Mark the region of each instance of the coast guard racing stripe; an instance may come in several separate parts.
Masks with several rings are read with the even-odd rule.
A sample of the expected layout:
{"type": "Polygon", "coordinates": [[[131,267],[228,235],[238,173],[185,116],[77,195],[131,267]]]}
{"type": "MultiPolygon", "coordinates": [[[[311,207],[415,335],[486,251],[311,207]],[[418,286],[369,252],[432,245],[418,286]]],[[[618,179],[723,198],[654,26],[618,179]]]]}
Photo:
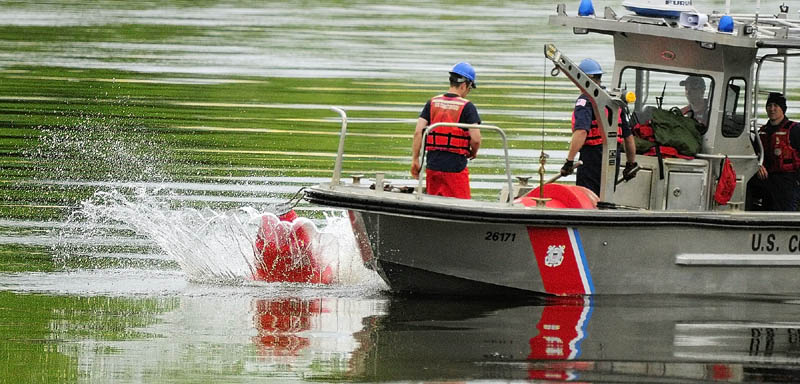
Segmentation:
{"type": "Polygon", "coordinates": [[[547,293],[558,295],[581,295],[594,293],[594,289],[578,231],[573,228],[546,228],[528,227],[528,233],[540,273],[544,288],[547,293]]]}

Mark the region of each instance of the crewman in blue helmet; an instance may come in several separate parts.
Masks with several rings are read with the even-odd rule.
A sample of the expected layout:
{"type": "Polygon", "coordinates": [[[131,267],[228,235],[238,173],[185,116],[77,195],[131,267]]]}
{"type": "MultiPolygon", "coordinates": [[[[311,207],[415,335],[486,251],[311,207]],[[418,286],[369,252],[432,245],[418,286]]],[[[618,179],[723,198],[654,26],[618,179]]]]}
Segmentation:
{"type": "MultiPolygon", "coordinates": [[[[476,158],[481,142],[481,134],[478,128],[461,128],[453,126],[440,126],[429,132],[426,138],[426,190],[428,194],[469,199],[471,195],[469,182],[468,159],[476,158]]],[[[446,93],[434,97],[427,102],[419,116],[413,138],[411,174],[415,178],[419,177],[421,167],[419,156],[422,145],[422,132],[428,126],[440,122],[451,123],[480,124],[481,120],[475,105],[465,98],[476,85],[476,72],[469,63],[460,62],[453,66],[449,74],[450,87],[446,93]]]]}
{"type": "MultiPolygon", "coordinates": [[[[599,195],[601,183],[602,151],[602,145],[605,134],[599,124],[595,115],[592,100],[585,94],[581,94],[576,101],[572,117],[572,136],[566,161],[560,172],[563,177],[572,173],[574,168],[576,155],[580,153],[579,157],[583,164],[576,168],[576,185],[585,187],[599,195]]],[[[623,175],[626,180],[634,177],[637,169],[637,164],[635,160],[635,141],[624,114],[620,113],[619,128],[617,140],[624,145],[627,160],[623,175]]],[[[587,58],[580,62],[579,67],[585,74],[599,85],[603,74],[602,68],[597,61],[587,58]]]]}

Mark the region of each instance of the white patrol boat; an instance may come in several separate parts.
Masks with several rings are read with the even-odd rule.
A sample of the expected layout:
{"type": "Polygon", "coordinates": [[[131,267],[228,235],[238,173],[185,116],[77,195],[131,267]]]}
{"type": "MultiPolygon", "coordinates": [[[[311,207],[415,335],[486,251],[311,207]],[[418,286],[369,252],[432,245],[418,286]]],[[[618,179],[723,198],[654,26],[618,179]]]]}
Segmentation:
{"type": "MultiPolygon", "coordinates": [[[[615,62],[609,90],[600,87],[553,45],[545,46],[545,56],[555,64],[553,75],[563,74],[592,99],[597,117],[608,111],[609,120],[599,119],[604,133],[602,183],[598,201],[586,209],[584,197],[573,188],[562,194],[556,184],[547,184],[516,200],[513,193],[501,194],[501,201],[491,202],[430,196],[421,193],[424,173],[414,193],[400,193],[385,189],[381,175],[376,175],[377,188],[340,179],[347,120],[344,113],[339,149],[332,180],[306,189],[305,199],[311,203],[348,210],[363,259],[394,291],[430,294],[480,295],[533,294],[567,295],[614,294],[735,294],[792,295],[800,292],[800,213],[745,211],[747,182],[764,160],[758,135],[758,111],[763,108],[766,93],[758,83],[765,62],[779,62],[785,94],[789,58],[800,55],[800,20],[790,18],[784,5],[777,15],[681,14],[679,18],[651,17],[647,12],[620,16],[607,7],[602,15],[570,16],[561,4],[548,23],[572,28],[575,34],[599,33],[613,37],[615,62]],[[684,87],[691,83],[702,90],[702,101],[693,106],[706,129],[692,158],[637,154],[640,169],[634,179],[621,183],[616,141],[619,112],[628,108],[633,122],[646,123],[657,108],[685,107],[684,87]],[[725,159],[729,159],[735,172],[733,193],[723,205],[714,199],[725,159]],[[629,90],[637,96],[629,107],[624,99],[629,90]]],[[[506,148],[506,192],[520,189],[512,183],[506,148]]],[[[482,124],[481,129],[497,131],[506,143],[502,129],[482,124]]]]}

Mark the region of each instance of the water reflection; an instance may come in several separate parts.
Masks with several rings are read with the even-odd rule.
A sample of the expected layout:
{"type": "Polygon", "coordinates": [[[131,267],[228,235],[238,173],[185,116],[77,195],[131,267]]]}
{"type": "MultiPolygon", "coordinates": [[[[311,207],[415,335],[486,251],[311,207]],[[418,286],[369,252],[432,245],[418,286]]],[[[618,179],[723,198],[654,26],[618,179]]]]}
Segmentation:
{"type": "Polygon", "coordinates": [[[297,356],[301,351],[310,345],[309,337],[301,336],[302,332],[308,331],[312,325],[312,318],[318,318],[323,311],[329,313],[330,309],[323,309],[323,299],[318,299],[283,298],[285,299],[269,300],[260,299],[255,301],[255,323],[258,333],[254,340],[261,354],[269,356],[297,356]]]}
{"type": "Polygon", "coordinates": [[[780,300],[744,300],[737,298],[705,299],[672,297],[650,298],[581,298],[555,299],[531,303],[459,302],[395,298],[390,300],[387,314],[364,318],[364,330],[354,334],[360,345],[354,355],[359,357],[356,374],[368,381],[433,380],[445,377],[452,380],[514,379],[651,382],[669,380],[684,381],[688,380],[793,382],[800,374],[798,306],[788,306],[780,300]]]}
{"type": "Polygon", "coordinates": [[[121,382],[137,381],[228,381],[233,375],[241,379],[266,378],[281,382],[303,380],[384,382],[512,380],[539,380],[596,382],[795,382],[800,372],[800,305],[780,299],[648,297],[545,299],[521,302],[511,302],[385,297],[372,289],[328,288],[277,285],[217,288],[191,284],[163,296],[123,297],[86,296],[81,298],[40,293],[0,293],[0,301],[11,310],[0,311],[0,347],[25,353],[8,355],[8,366],[26,365],[26,369],[10,376],[11,381],[27,382],[34,372],[46,372],[53,377],[89,376],[94,381],[121,382]]]}

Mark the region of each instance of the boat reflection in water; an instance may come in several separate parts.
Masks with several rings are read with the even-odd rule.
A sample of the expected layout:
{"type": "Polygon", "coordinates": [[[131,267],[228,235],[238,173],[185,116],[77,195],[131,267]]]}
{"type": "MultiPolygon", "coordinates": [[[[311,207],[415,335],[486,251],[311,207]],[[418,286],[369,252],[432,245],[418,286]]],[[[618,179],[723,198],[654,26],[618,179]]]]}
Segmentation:
{"type": "Polygon", "coordinates": [[[368,381],[425,380],[534,379],[564,381],[631,381],[635,382],[700,380],[732,382],[796,382],[800,374],[800,306],[787,300],[768,299],[660,297],[656,299],[639,297],[545,298],[540,302],[508,303],[391,298],[386,315],[364,317],[364,330],[354,333],[359,346],[353,353],[350,376],[368,381]]]}

